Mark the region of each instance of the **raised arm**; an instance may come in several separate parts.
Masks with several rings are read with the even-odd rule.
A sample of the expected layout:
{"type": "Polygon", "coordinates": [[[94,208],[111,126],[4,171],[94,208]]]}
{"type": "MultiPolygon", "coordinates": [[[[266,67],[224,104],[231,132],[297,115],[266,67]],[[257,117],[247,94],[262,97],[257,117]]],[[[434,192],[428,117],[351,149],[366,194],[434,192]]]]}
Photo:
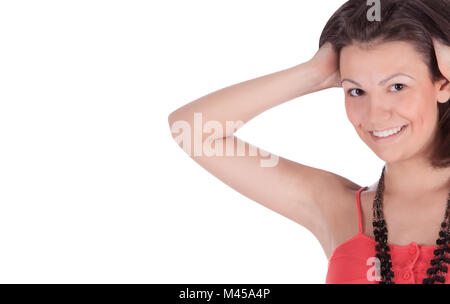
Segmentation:
{"type": "MultiPolygon", "coordinates": [[[[208,94],[181,107],[170,114],[169,119],[170,126],[174,121],[185,120],[193,125],[194,113],[202,113],[203,121],[219,121],[225,129],[225,121],[242,121],[244,124],[261,113],[282,103],[310,93],[332,87],[340,87],[340,76],[333,61],[337,59],[329,44],[326,44],[311,60],[287,69],[230,86],[208,94]]],[[[230,136],[240,127],[230,132],[225,131],[222,137],[230,136]]]]}
{"type": "Polygon", "coordinates": [[[336,55],[329,44],[325,44],[311,60],[288,69],[230,86],[207,95],[185,105],[170,114],[169,119],[173,138],[197,163],[226,184],[247,197],[284,216],[305,227],[317,237],[325,251],[329,253],[332,241],[329,233],[332,228],[328,227],[329,218],[334,216],[332,204],[347,189],[357,189],[359,186],[344,178],[330,172],[297,163],[264,151],[232,135],[236,130],[255,116],[279,104],[306,94],[332,87],[340,87],[340,77],[337,67],[336,55]],[[227,122],[235,123],[241,121],[234,129],[227,128],[227,122]],[[201,124],[193,118],[195,113],[201,118],[201,124]]]}

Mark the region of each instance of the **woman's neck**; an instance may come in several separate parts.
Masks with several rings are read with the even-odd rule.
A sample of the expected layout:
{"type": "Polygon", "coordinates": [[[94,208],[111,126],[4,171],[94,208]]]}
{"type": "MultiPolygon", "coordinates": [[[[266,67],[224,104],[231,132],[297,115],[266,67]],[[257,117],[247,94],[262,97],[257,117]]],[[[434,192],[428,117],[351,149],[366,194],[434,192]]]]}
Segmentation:
{"type": "Polygon", "coordinates": [[[432,167],[424,161],[420,160],[410,160],[406,161],[393,163],[386,163],[386,168],[384,174],[384,194],[387,196],[392,196],[412,199],[432,193],[447,192],[450,190],[450,168],[440,169],[436,169],[432,167]]]}

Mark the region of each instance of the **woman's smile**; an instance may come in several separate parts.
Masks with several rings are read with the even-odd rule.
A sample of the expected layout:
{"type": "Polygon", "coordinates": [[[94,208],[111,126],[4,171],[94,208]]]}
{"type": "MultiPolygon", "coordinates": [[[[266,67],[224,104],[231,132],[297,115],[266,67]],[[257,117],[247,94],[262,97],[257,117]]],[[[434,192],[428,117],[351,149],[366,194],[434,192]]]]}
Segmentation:
{"type": "Polygon", "coordinates": [[[396,139],[401,137],[405,132],[406,129],[408,128],[409,124],[401,127],[400,131],[397,132],[393,134],[385,136],[376,136],[372,131],[370,132],[372,140],[378,143],[384,143],[391,142],[396,139]]]}

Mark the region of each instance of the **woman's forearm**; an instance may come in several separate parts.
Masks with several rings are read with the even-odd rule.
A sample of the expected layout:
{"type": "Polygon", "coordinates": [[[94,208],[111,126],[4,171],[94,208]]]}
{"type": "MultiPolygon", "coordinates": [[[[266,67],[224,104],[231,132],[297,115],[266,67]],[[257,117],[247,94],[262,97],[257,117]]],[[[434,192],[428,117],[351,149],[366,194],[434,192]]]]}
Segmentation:
{"type": "Polygon", "coordinates": [[[239,83],[219,90],[211,93],[189,103],[172,112],[169,116],[169,124],[172,125],[174,121],[182,120],[187,121],[192,126],[194,126],[194,113],[201,113],[202,122],[215,121],[222,125],[223,137],[231,136],[239,127],[237,126],[232,130],[226,128],[226,122],[233,122],[242,121],[244,124],[261,113],[267,110],[285,102],[310,93],[323,89],[322,84],[323,80],[318,74],[313,64],[309,61],[284,70],[239,83]]]}

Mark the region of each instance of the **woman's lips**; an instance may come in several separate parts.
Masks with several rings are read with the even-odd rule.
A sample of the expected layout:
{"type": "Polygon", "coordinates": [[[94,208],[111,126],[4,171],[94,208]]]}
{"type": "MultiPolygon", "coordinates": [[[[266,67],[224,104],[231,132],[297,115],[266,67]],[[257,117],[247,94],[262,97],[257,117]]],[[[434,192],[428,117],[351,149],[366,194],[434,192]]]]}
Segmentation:
{"type": "Polygon", "coordinates": [[[386,137],[377,137],[371,132],[369,132],[373,140],[378,143],[382,143],[390,141],[396,138],[397,138],[403,134],[409,125],[404,125],[401,130],[397,133],[386,137]]]}

